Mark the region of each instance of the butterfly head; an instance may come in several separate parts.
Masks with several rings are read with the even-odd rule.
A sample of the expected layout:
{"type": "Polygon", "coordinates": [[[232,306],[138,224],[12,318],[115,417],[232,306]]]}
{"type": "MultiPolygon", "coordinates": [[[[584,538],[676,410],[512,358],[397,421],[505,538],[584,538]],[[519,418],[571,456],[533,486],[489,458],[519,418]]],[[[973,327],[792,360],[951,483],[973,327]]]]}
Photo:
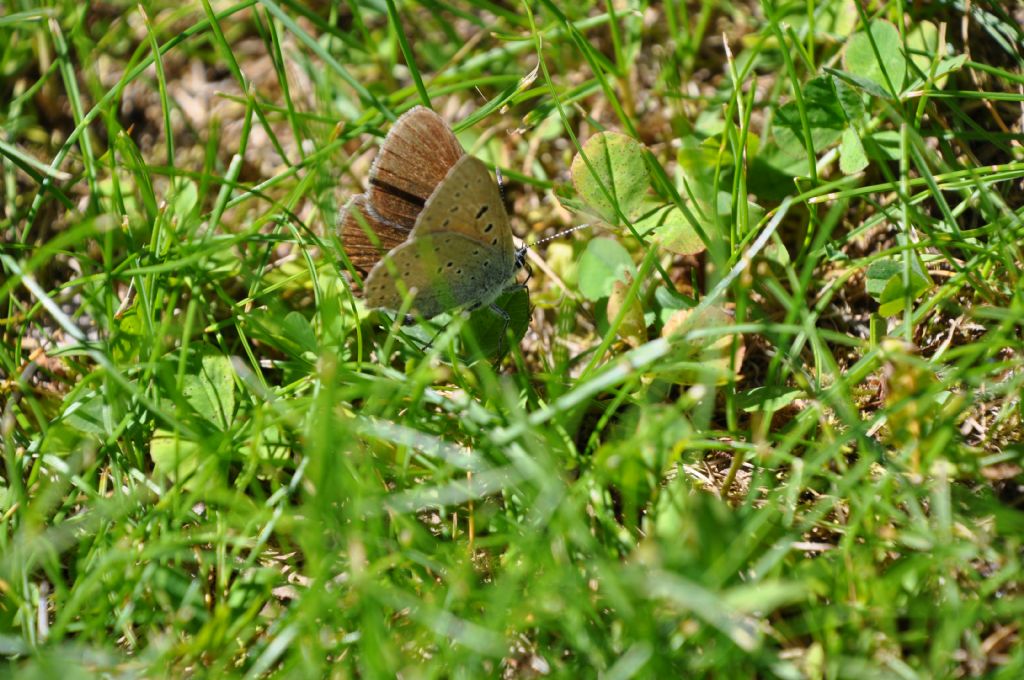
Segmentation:
{"type": "Polygon", "coordinates": [[[527,282],[532,276],[532,268],[526,260],[526,253],[528,249],[528,246],[524,245],[516,248],[514,258],[514,272],[518,273],[521,269],[527,271],[527,282]]]}

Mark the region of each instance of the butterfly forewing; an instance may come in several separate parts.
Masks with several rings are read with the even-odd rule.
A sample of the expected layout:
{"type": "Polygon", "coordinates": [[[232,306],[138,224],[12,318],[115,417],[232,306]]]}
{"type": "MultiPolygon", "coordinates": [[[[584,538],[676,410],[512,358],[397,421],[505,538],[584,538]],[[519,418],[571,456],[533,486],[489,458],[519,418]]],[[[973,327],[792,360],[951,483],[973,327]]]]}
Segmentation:
{"type": "Polygon", "coordinates": [[[414,295],[413,309],[427,319],[457,307],[488,304],[508,286],[515,274],[511,262],[505,262],[500,252],[460,233],[444,232],[413,238],[388,254],[385,259],[376,265],[366,281],[366,301],[369,306],[399,309],[403,301],[403,290],[414,295]]]}
{"type": "Polygon", "coordinates": [[[427,201],[464,153],[460,144],[442,118],[428,108],[417,106],[400,117],[386,137],[370,171],[370,186],[368,193],[371,205],[380,217],[388,221],[411,229],[427,201]]]}
{"type": "Polygon", "coordinates": [[[365,193],[352,198],[346,206],[341,228],[341,239],[350,262],[363,276],[389,251],[405,242],[410,233],[410,229],[384,220],[370,207],[365,193]]]}
{"type": "Polygon", "coordinates": [[[512,262],[515,251],[509,219],[504,207],[500,192],[485,165],[478,158],[466,155],[458,161],[432,195],[421,213],[410,238],[419,238],[429,234],[452,232],[462,234],[478,242],[481,248],[489,248],[496,251],[502,263],[512,262]]]}

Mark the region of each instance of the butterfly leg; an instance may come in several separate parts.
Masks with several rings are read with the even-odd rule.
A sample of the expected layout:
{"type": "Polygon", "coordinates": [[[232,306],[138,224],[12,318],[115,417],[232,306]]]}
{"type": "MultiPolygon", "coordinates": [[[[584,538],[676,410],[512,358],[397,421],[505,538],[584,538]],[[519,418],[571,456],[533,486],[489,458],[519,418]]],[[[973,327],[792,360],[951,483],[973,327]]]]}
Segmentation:
{"type": "Polygon", "coordinates": [[[431,337],[430,341],[423,346],[422,350],[424,351],[432,347],[434,343],[440,335],[448,329],[451,321],[449,321],[439,328],[437,332],[431,337]]]}
{"type": "MultiPolygon", "coordinates": [[[[420,352],[426,352],[433,344],[441,333],[447,329],[447,324],[442,327],[433,335],[429,341],[419,346],[420,352]]],[[[407,314],[402,318],[401,327],[408,327],[416,324],[417,320],[413,314],[407,314]]],[[[418,339],[406,334],[406,338],[415,344],[419,343],[418,339]]]]}
{"type": "Polygon", "coordinates": [[[526,288],[526,284],[530,281],[533,275],[533,271],[532,267],[529,263],[524,261],[523,267],[527,274],[526,278],[521,285],[524,288],[526,288]]]}
{"type": "Polygon", "coordinates": [[[504,323],[499,338],[498,352],[497,353],[499,357],[503,354],[504,343],[511,320],[510,316],[507,311],[502,308],[495,303],[491,303],[489,307],[496,314],[503,319],[504,323]]]}

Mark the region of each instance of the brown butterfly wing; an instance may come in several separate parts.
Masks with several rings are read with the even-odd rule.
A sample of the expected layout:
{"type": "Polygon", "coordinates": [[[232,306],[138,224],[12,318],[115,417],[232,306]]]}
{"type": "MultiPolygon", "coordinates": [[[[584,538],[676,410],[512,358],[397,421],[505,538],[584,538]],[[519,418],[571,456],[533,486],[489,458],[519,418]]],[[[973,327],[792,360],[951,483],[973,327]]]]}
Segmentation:
{"type": "Polygon", "coordinates": [[[360,194],[353,197],[346,206],[341,228],[341,240],[346,253],[353,266],[364,278],[384,254],[402,244],[408,237],[411,230],[385,220],[369,206],[366,194],[360,194]]]}
{"type": "Polygon", "coordinates": [[[392,127],[385,139],[370,171],[369,201],[378,216],[391,223],[412,229],[420,213],[428,199],[459,159],[464,156],[464,151],[446,123],[437,113],[418,105],[402,115],[392,127]]]}

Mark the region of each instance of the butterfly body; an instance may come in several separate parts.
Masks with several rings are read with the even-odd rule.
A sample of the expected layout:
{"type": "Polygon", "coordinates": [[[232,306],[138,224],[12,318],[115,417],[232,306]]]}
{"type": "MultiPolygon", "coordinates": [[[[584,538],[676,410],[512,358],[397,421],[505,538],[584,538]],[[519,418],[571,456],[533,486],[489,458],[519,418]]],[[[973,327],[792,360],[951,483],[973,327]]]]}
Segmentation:
{"type": "Polygon", "coordinates": [[[365,302],[371,307],[400,310],[407,295],[412,297],[412,310],[427,318],[458,308],[471,310],[492,303],[502,293],[515,285],[516,275],[524,265],[524,248],[516,248],[500,192],[485,165],[477,158],[464,154],[447,125],[430,110],[417,106],[398,120],[387,137],[371,170],[369,191],[351,200],[342,227],[342,239],[351,262],[358,269],[369,270],[364,287],[365,302]]]}

